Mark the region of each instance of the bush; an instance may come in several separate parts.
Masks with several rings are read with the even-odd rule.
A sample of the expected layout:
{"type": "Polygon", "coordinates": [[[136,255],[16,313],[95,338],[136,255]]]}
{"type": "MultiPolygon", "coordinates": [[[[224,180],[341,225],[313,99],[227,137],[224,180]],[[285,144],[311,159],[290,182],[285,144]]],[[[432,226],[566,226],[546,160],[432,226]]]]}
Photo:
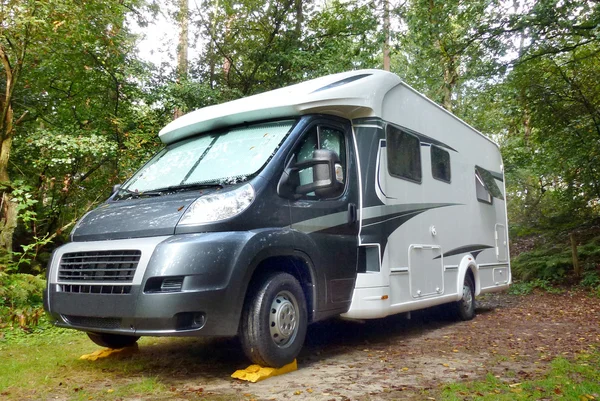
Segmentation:
{"type": "Polygon", "coordinates": [[[37,325],[40,319],[43,315],[43,292],[45,288],[45,281],[42,277],[25,274],[7,274],[0,271],[0,327],[4,327],[8,325],[17,325],[22,328],[29,328],[37,325]]]}
{"type": "Polygon", "coordinates": [[[553,247],[537,249],[529,252],[523,252],[511,261],[512,271],[515,278],[526,281],[536,279],[546,280],[556,282],[562,280],[568,272],[572,270],[572,259],[570,249],[566,247],[563,248],[554,246],[553,247]]]}
{"type": "MultiPolygon", "coordinates": [[[[563,282],[574,272],[571,246],[568,238],[555,238],[548,243],[538,246],[533,250],[522,252],[511,260],[512,273],[515,279],[524,281],[541,280],[556,284],[563,282]]],[[[582,279],[580,284],[585,287],[597,287],[594,277],[600,277],[600,236],[591,236],[584,238],[580,237],[583,244],[577,247],[577,252],[580,265],[583,271],[582,279]]]]}
{"type": "Polygon", "coordinates": [[[550,281],[536,278],[530,281],[520,281],[513,283],[509,289],[509,294],[516,295],[525,295],[530,294],[533,290],[538,289],[550,293],[562,293],[563,291],[559,288],[554,287],[550,281]]]}

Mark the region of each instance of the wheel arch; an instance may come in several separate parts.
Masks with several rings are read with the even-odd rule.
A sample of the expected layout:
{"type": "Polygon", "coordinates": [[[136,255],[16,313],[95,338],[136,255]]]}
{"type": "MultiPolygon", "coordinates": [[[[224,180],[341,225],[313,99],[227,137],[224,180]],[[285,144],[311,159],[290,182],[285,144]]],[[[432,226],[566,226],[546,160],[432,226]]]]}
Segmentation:
{"type": "Polygon", "coordinates": [[[458,273],[457,288],[457,299],[461,298],[463,284],[467,275],[470,275],[472,279],[475,286],[475,296],[479,295],[481,290],[479,276],[479,272],[474,256],[469,254],[463,257],[459,265],[458,273]]]}
{"type": "Polygon", "coordinates": [[[316,292],[314,267],[308,256],[301,252],[291,249],[279,249],[277,250],[269,250],[257,256],[252,263],[249,272],[248,284],[244,294],[244,303],[252,294],[253,290],[259,286],[262,281],[268,276],[277,272],[284,272],[289,274],[296,278],[302,288],[305,297],[309,323],[313,321],[315,313],[316,292]]]}

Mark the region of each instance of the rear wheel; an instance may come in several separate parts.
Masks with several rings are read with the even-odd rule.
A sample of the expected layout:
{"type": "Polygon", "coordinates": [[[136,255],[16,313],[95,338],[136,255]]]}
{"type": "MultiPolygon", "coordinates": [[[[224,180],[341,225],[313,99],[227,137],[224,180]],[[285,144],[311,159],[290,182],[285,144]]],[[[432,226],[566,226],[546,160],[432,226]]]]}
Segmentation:
{"type": "Polygon", "coordinates": [[[103,333],[87,333],[88,337],[97,345],[109,348],[115,349],[122,348],[134,345],[140,337],[138,336],[133,336],[113,334],[103,333]]]}
{"type": "Polygon", "coordinates": [[[267,277],[251,292],[246,300],[242,316],[240,336],[242,347],[247,357],[256,364],[277,368],[292,362],[301,350],[305,339],[307,327],[307,311],[305,297],[301,287],[297,280],[292,275],[285,273],[276,273],[267,277]]]}
{"type": "Polygon", "coordinates": [[[475,286],[473,280],[469,274],[467,274],[464,281],[462,293],[462,298],[455,303],[455,307],[456,313],[459,319],[464,320],[470,320],[474,318],[475,314],[475,286]]]}

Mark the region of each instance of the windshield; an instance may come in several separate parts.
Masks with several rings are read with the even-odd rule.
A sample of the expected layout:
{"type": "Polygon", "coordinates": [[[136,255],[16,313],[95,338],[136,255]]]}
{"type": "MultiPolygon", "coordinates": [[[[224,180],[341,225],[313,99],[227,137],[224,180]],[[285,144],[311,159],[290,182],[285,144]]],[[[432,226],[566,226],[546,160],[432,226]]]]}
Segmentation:
{"type": "Polygon", "coordinates": [[[210,133],[185,140],[168,146],[156,155],[123,186],[123,191],[140,193],[181,186],[190,186],[206,184],[225,185],[244,181],[260,171],[275,152],[292,127],[295,121],[287,120],[243,127],[210,133]]]}

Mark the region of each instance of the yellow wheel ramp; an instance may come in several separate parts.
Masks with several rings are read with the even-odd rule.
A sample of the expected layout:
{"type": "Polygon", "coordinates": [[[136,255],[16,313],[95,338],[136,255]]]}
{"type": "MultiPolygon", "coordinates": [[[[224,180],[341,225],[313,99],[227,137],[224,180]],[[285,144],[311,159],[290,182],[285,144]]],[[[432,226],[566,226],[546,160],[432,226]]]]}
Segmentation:
{"type": "Polygon", "coordinates": [[[236,371],[230,376],[234,378],[241,380],[248,381],[254,383],[276,376],[291,372],[297,370],[297,362],[296,360],[280,368],[263,367],[259,365],[251,365],[245,369],[236,371]]]}
{"type": "Polygon", "coordinates": [[[137,353],[139,349],[137,344],[133,345],[133,346],[116,349],[106,348],[96,351],[90,354],[85,354],[79,357],[80,360],[87,360],[94,361],[98,359],[106,358],[113,355],[125,356],[130,354],[137,353]]]}

